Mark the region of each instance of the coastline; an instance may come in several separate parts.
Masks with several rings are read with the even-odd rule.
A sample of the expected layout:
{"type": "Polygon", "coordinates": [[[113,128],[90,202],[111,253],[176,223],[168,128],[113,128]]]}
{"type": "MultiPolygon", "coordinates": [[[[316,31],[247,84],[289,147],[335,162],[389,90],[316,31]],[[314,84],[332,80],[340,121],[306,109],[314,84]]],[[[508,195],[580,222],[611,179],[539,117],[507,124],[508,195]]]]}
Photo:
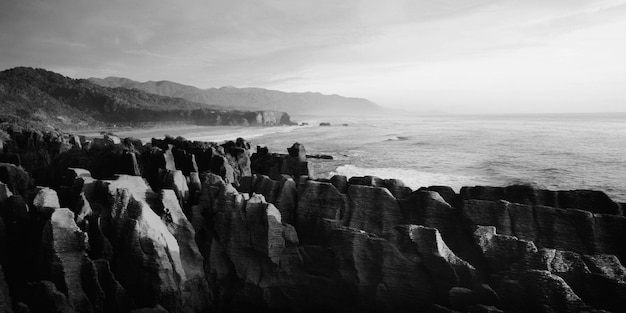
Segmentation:
{"type": "Polygon", "coordinates": [[[258,126],[210,126],[188,125],[167,125],[158,127],[127,129],[121,131],[114,129],[93,130],[88,132],[77,132],[84,136],[92,138],[101,136],[101,132],[111,132],[120,137],[131,137],[139,139],[143,142],[147,142],[154,138],[162,139],[166,136],[176,137],[180,136],[192,141],[222,142],[239,138],[249,139],[273,133],[282,132],[290,132],[298,126],[270,126],[266,127],[258,126]]]}

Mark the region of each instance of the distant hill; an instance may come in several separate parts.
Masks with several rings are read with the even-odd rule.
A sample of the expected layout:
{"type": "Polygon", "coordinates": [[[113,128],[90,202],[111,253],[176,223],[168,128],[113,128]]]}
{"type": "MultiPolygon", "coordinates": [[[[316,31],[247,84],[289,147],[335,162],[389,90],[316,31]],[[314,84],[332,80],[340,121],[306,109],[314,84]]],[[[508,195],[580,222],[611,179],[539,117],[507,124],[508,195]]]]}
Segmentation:
{"type": "Polygon", "coordinates": [[[378,105],[366,99],[345,97],[337,95],[325,95],[313,92],[297,93],[290,93],[259,88],[245,88],[227,87],[203,89],[168,81],[157,81],[139,82],[125,78],[115,77],[108,77],[103,79],[97,78],[88,78],[91,82],[108,87],[119,87],[135,89],[158,95],[183,98],[190,101],[236,109],[253,110],[273,110],[284,111],[290,114],[306,114],[329,115],[337,114],[360,115],[369,115],[381,113],[381,109],[378,105]]]}
{"type": "Polygon", "coordinates": [[[84,79],[73,79],[47,70],[19,67],[0,72],[0,114],[15,116],[28,120],[49,124],[56,127],[71,128],[78,128],[109,123],[124,123],[131,124],[149,122],[182,121],[205,125],[247,125],[289,123],[289,116],[281,112],[258,112],[230,110],[219,106],[189,101],[181,98],[162,96],[135,89],[105,87],[84,79]]]}

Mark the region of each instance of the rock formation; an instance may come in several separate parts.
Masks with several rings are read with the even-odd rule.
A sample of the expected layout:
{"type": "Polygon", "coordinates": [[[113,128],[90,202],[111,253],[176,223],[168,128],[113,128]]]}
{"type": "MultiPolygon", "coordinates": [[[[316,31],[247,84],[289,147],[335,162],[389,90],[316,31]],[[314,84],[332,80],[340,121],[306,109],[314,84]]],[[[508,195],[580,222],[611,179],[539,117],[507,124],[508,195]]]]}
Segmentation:
{"type": "Polygon", "coordinates": [[[0,158],[14,163],[0,163],[0,312],[326,312],[626,312],[626,221],[621,204],[596,191],[546,191],[525,186],[464,188],[458,193],[446,186],[429,186],[413,191],[400,181],[369,176],[348,178],[343,176],[315,180],[304,146],[297,143],[287,149],[288,154],[272,154],[262,146],[252,155],[249,143],[242,139],[218,145],[169,137],[144,144],[107,135],[92,142],[57,133],[35,133],[16,129],[4,143],[0,158]]]}

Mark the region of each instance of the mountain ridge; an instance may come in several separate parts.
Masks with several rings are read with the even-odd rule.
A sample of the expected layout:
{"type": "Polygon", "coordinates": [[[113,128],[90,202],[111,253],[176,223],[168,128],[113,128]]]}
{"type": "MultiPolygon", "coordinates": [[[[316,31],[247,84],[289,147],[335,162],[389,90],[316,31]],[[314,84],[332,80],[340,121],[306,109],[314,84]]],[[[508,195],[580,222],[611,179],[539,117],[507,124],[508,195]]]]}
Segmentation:
{"type": "Polygon", "coordinates": [[[132,125],[156,122],[183,122],[204,125],[267,125],[290,124],[289,116],[285,112],[240,111],[213,105],[189,101],[180,97],[169,97],[149,93],[136,89],[118,87],[114,88],[99,85],[85,79],[75,79],[40,68],[17,67],[0,72],[0,114],[19,117],[26,121],[32,121],[60,128],[82,128],[120,123],[132,125]]]}
{"type": "Polygon", "coordinates": [[[217,88],[213,87],[204,89],[166,80],[141,82],[122,77],[109,76],[105,78],[87,78],[92,82],[104,86],[137,89],[150,93],[166,96],[183,98],[190,101],[226,107],[234,109],[252,109],[285,111],[291,114],[311,114],[320,115],[337,114],[368,115],[381,113],[382,108],[373,102],[363,98],[346,97],[335,94],[328,95],[317,92],[286,92],[256,87],[240,87],[226,86],[217,88]]]}

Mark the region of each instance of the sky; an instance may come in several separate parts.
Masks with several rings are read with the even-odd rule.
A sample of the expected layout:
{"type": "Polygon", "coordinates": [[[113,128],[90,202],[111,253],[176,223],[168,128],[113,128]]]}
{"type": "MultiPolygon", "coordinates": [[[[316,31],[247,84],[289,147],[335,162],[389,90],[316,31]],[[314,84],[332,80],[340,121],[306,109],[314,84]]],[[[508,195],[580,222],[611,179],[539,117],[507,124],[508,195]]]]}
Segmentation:
{"type": "Polygon", "coordinates": [[[247,0],[145,0],[0,0],[0,70],[21,66],[41,67],[75,78],[118,76],[141,81],[167,80],[204,88],[227,86],[264,88],[299,92],[310,91],[369,99],[382,106],[424,112],[475,113],[622,112],[626,111],[626,0],[247,0]]]}

